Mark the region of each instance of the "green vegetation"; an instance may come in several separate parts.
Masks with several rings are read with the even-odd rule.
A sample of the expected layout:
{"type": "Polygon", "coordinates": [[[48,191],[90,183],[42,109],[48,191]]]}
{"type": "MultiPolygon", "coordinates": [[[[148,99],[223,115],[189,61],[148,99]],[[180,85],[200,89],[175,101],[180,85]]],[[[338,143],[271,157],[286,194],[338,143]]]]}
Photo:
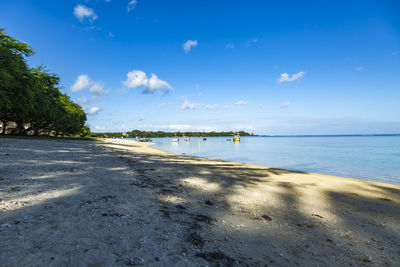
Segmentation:
{"type": "Polygon", "coordinates": [[[151,131],[146,131],[134,130],[127,133],[91,133],[91,136],[94,137],[123,138],[121,137],[130,138],[145,138],[168,137],[202,137],[225,136],[234,136],[236,132],[241,136],[254,136],[254,134],[245,132],[246,131],[232,132],[178,132],[169,132],[159,131],[155,132],[151,131]]]}
{"type": "Polygon", "coordinates": [[[67,95],[60,92],[59,78],[56,74],[50,73],[42,66],[36,68],[32,68],[27,65],[25,58],[34,54],[33,48],[24,43],[20,42],[7,34],[4,29],[0,29],[0,110],[1,134],[22,135],[51,135],[58,136],[82,134],[91,132],[84,127],[86,119],[86,115],[82,108],[77,104],[71,101],[67,95]]]}

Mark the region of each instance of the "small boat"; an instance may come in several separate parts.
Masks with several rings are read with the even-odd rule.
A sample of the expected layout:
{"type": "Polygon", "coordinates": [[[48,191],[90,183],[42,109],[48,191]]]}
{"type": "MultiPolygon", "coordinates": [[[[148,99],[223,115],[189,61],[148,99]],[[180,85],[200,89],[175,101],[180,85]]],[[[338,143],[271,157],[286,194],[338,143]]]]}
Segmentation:
{"type": "Polygon", "coordinates": [[[185,141],[188,142],[190,141],[189,138],[186,138],[185,141]]]}
{"type": "Polygon", "coordinates": [[[227,139],[225,140],[227,141],[231,141],[231,139],[229,138],[227,139]]]}
{"type": "Polygon", "coordinates": [[[151,142],[153,141],[149,138],[139,138],[139,140],[138,138],[139,142],[151,142]]]}
{"type": "Polygon", "coordinates": [[[174,143],[178,143],[179,141],[179,139],[173,139],[172,142],[174,143]]]}
{"type": "Polygon", "coordinates": [[[208,138],[203,138],[203,141],[206,141],[207,139],[208,138]]]}
{"type": "Polygon", "coordinates": [[[233,141],[236,142],[240,142],[240,137],[238,134],[234,136],[233,141]]]}

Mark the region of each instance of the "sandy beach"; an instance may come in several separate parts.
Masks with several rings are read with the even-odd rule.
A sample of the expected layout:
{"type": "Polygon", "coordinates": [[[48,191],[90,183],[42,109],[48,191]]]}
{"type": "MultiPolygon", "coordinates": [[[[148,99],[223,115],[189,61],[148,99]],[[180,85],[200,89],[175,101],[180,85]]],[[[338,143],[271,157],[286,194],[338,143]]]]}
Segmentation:
{"type": "Polygon", "coordinates": [[[306,173],[226,161],[176,155],[153,148],[148,144],[125,140],[78,141],[57,139],[53,140],[0,138],[0,261],[2,266],[247,266],[400,266],[400,186],[312,173],[306,173]]]}

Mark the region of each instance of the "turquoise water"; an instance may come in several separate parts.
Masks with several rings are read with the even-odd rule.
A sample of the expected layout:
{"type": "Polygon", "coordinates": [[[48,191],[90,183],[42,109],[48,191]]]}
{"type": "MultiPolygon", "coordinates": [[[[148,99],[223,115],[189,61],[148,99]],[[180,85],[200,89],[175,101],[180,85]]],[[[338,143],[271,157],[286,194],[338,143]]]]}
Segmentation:
{"type": "Polygon", "coordinates": [[[400,184],[400,136],[360,136],[320,137],[241,137],[241,143],[226,142],[227,137],[208,137],[206,142],[200,138],[190,138],[190,142],[186,142],[184,138],[180,138],[180,143],[172,143],[172,138],[153,138],[154,147],[175,153],[203,157],[213,158],[246,163],[251,163],[279,168],[309,172],[313,172],[396,184],[400,184]],[[201,145],[197,145],[200,139],[201,145]]]}

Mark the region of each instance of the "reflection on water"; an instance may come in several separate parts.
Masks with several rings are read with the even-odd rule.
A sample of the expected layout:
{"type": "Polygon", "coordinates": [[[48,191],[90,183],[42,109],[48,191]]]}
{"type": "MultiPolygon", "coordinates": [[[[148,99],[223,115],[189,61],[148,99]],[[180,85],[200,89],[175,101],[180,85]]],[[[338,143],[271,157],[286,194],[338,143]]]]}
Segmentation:
{"type": "Polygon", "coordinates": [[[301,171],[322,173],[340,176],[371,180],[396,184],[400,184],[400,136],[354,136],[350,137],[241,137],[241,143],[228,142],[226,137],[209,137],[204,141],[200,138],[191,138],[188,143],[184,138],[180,138],[180,143],[172,143],[172,138],[155,138],[151,140],[156,143],[155,147],[175,153],[204,157],[249,163],[301,171]]]}

